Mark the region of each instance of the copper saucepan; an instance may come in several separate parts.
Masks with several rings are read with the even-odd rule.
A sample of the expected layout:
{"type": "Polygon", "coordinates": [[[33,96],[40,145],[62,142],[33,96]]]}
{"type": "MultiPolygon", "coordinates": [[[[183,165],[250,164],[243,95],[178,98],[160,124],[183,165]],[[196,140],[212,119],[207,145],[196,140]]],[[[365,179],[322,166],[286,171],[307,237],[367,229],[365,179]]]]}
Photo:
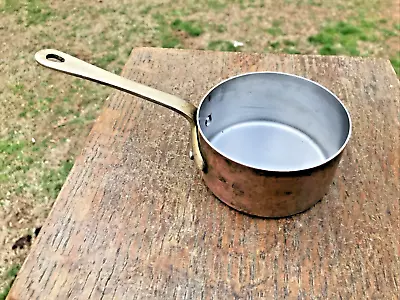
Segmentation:
{"type": "Polygon", "coordinates": [[[289,74],[273,72],[256,72],[244,74],[230,78],[218,84],[206,93],[197,108],[192,104],[177,97],[116,75],[57,50],[47,49],[36,53],[35,58],[37,62],[46,67],[115,88],[161,105],[182,115],[190,122],[192,143],[192,157],[202,174],[203,180],[216,197],[228,205],[240,211],[253,215],[265,217],[284,217],[304,211],[320,200],[328,190],[342,155],[351,135],[351,120],[347,109],[335,95],[321,85],[307,79],[289,74]]]}

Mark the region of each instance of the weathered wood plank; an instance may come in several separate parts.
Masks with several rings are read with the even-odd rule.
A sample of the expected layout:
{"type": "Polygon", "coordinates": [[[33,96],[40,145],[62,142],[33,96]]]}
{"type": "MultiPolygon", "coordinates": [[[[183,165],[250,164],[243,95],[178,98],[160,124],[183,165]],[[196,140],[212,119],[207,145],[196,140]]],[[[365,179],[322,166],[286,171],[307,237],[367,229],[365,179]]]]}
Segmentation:
{"type": "Polygon", "coordinates": [[[287,56],[141,48],[134,50],[123,72],[124,76],[197,103],[207,90],[224,78],[248,71],[272,70],[294,73],[317,81],[337,94],[350,110],[354,126],[353,137],[346,151],[328,195],[308,212],[286,219],[270,220],[250,217],[236,212],[214,198],[202,182],[193,162],[188,159],[189,143],[189,128],[184,119],[166,109],[117,91],[110,97],[92,130],[83,149],[9,295],[9,299],[53,299],[57,298],[102,299],[171,299],[254,299],[261,298],[396,299],[400,293],[400,257],[399,159],[400,85],[389,63],[383,60],[336,57],[287,56]]]}

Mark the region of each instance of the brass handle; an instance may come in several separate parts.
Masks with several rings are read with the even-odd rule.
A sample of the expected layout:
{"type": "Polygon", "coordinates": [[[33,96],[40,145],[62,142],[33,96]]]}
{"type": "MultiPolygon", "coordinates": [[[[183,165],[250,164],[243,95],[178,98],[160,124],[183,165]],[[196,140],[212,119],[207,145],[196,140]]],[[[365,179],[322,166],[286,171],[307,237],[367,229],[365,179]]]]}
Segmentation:
{"type": "Polygon", "coordinates": [[[107,71],[96,66],[92,65],[77,58],[57,50],[51,49],[45,49],[39,51],[35,54],[35,58],[38,63],[48,68],[98,83],[104,85],[112,87],[122,91],[139,97],[170,109],[184,116],[190,122],[191,128],[191,133],[194,160],[201,171],[205,170],[205,164],[200,152],[198,140],[198,135],[195,121],[197,108],[192,104],[175,96],[135,82],[107,71]]]}

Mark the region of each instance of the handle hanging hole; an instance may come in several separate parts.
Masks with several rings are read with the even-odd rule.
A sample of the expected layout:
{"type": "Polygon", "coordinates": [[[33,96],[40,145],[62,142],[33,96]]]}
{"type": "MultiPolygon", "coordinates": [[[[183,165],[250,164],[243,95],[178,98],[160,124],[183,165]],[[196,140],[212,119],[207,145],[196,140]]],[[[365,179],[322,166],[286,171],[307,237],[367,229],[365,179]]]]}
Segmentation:
{"type": "Polygon", "coordinates": [[[47,54],[46,57],[46,59],[54,62],[65,62],[65,59],[62,57],[56,54],[47,54]]]}

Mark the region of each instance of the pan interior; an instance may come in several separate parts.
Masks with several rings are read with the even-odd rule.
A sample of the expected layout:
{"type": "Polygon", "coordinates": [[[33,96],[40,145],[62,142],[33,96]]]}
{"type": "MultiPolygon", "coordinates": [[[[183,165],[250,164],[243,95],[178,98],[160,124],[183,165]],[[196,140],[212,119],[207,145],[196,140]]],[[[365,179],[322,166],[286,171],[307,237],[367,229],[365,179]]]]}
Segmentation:
{"type": "Polygon", "coordinates": [[[211,144],[222,152],[246,165],[253,166],[263,169],[271,169],[290,170],[294,168],[301,169],[322,163],[327,157],[323,150],[308,136],[299,130],[284,124],[275,122],[262,121],[250,121],[236,124],[221,131],[211,138],[211,144]]]}
{"type": "Polygon", "coordinates": [[[336,154],[347,141],[351,128],[349,116],[345,108],[333,94],[318,84],[300,77],[279,73],[251,73],[233,78],[215,87],[205,98],[200,105],[198,113],[198,123],[200,132],[208,143],[218,152],[228,158],[244,165],[259,169],[275,171],[293,171],[311,168],[324,163],[336,154]]]}

